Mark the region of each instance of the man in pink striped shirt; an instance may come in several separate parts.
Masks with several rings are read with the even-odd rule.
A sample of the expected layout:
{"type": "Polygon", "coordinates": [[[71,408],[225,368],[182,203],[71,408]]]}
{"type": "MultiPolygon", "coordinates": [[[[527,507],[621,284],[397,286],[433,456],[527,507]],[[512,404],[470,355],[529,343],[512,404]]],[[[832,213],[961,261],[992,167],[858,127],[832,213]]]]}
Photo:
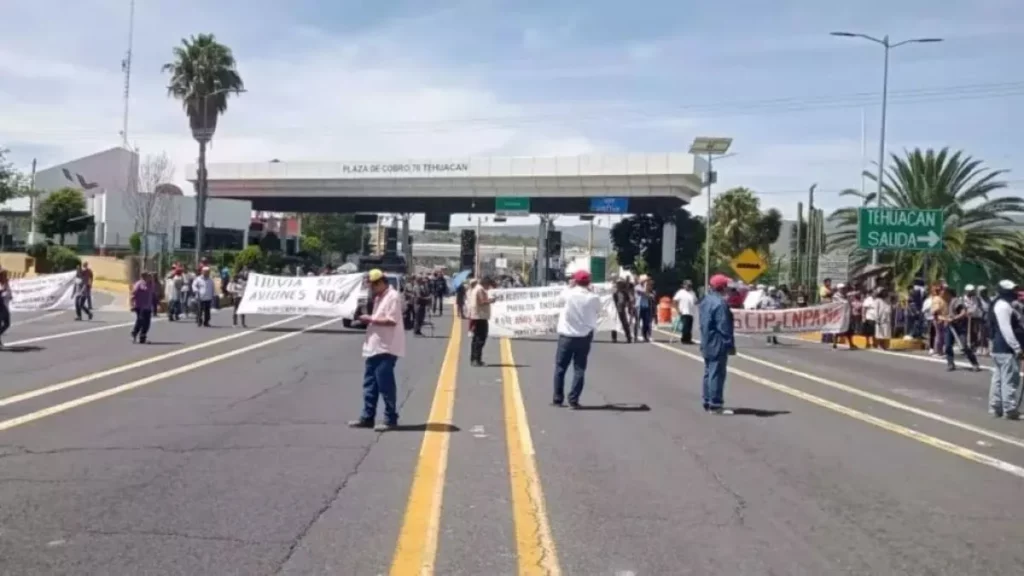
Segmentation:
{"type": "Polygon", "coordinates": [[[363,348],[365,367],[363,388],[364,398],[364,407],[359,419],[348,423],[352,428],[373,428],[379,432],[394,429],[398,424],[397,401],[397,387],[394,371],[397,360],[405,354],[405,335],[402,314],[402,296],[389,283],[381,270],[374,269],[369,272],[367,277],[374,300],[371,314],[364,314],[357,319],[367,327],[363,348]],[[384,423],[375,426],[378,397],[384,398],[384,423]]]}

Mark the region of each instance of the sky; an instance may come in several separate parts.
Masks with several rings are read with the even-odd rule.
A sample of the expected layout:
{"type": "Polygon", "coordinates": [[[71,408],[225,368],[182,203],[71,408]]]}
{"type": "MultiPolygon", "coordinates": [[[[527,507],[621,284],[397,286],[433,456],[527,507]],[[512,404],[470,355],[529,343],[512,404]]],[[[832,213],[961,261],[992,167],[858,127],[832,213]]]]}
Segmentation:
{"type": "MultiPolygon", "coordinates": [[[[790,218],[812,184],[817,184],[816,203],[827,211],[844,205],[838,191],[861,186],[860,171],[878,159],[883,47],[867,41],[829,36],[831,30],[853,31],[894,40],[941,36],[943,43],[906,45],[891,51],[886,147],[892,151],[921,147],[961,149],[1008,173],[1013,194],[1024,194],[1024,70],[1017,57],[1024,34],[1024,3],[1020,0],[861,0],[857,2],[730,0],[687,2],[667,0],[513,1],[485,0],[293,1],[251,0],[137,0],[128,135],[143,155],[166,152],[177,166],[176,179],[184,185],[184,168],[198,153],[179,103],[167,97],[163,66],[183,37],[208,32],[233,49],[247,92],[234,99],[220,122],[208,161],[370,160],[497,155],[533,156],[685,151],[695,136],[730,136],[735,155],[717,162],[718,191],[741,185],[756,190],[764,208],[777,208],[790,218]]],[[[5,28],[0,37],[0,146],[25,170],[35,157],[41,169],[120,144],[124,82],[121,65],[128,43],[129,0],[3,0],[5,28]]],[[[704,196],[693,203],[692,212],[704,214],[704,196]]]]}

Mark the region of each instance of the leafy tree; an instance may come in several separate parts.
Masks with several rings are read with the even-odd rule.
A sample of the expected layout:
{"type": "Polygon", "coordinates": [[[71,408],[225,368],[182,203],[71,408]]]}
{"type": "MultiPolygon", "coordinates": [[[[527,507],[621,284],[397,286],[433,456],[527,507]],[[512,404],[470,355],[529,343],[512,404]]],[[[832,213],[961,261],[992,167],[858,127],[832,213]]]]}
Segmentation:
{"type": "Polygon", "coordinates": [[[133,232],[129,237],[129,246],[132,253],[133,254],[137,255],[141,252],[143,244],[143,236],[141,232],[133,232]]]}
{"type": "Polygon", "coordinates": [[[20,196],[26,192],[27,184],[23,175],[15,169],[12,163],[7,160],[8,150],[0,148],[0,204],[20,196]]]}
{"type": "Polygon", "coordinates": [[[322,256],[323,250],[323,244],[318,236],[307,235],[303,235],[300,240],[300,246],[302,251],[307,253],[312,256],[318,258],[322,256]]]}
{"type": "Polygon", "coordinates": [[[278,235],[271,231],[264,234],[260,240],[259,245],[263,253],[269,253],[278,252],[281,250],[280,239],[278,235]]]}
{"type": "Polygon", "coordinates": [[[348,254],[359,252],[362,247],[365,230],[363,226],[355,223],[354,214],[315,213],[301,215],[303,234],[320,239],[322,252],[339,252],[343,257],[348,254]]]}
{"type": "MultiPolygon", "coordinates": [[[[1013,219],[1024,214],[1024,198],[1012,196],[995,197],[994,193],[1008,186],[1001,178],[1007,171],[984,168],[983,162],[958,151],[951,154],[947,147],[938,151],[915,149],[900,156],[893,154],[883,178],[881,204],[889,207],[944,210],[945,216],[943,238],[944,248],[941,252],[883,251],[879,253],[879,262],[893,266],[897,286],[906,286],[922,273],[931,281],[943,279],[957,271],[963,263],[969,262],[985,270],[992,277],[1003,274],[1018,278],[1024,275],[1024,235],[1016,229],[1020,222],[1013,219]]],[[[839,250],[853,250],[851,266],[856,273],[870,261],[870,252],[856,250],[858,207],[875,204],[876,194],[847,190],[840,195],[855,200],[857,205],[838,209],[828,217],[839,229],[829,236],[829,248],[839,250]]]]}
{"type": "Polygon", "coordinates": [[[70,249],[63,246],[49,246],[46,259],[49,273],[57,273],[75,270],[81,262],[80,258],[70,249]]]}
{"type": "Polygon", "coordinates": [[[36,221],[39,231],[46,236],[58,236],[60,245],[64,245],[66,235],[79,233],[88,229],[90,224],[90,217],[86,211],[86,200],[81,191],[73,188],[62,188],[51,193],[40,202],[37,212],[36,221]]]}
{"type": "Polygon", "coordinates": [[[217,42],[213,34],[200,34],[186,39],[182,39],[181,44],[173,49],[173,60],[162,67],[163,72],[170,74],[168,95],[180,101],[189,121],[194,139],[199,143],[196,235],[197,257],[204,243],[206,189],[206,149],[215,131],[219,116],[227,111],[228,96],[244,91],[244,83],[237,70],[236,61],[230,48],[217,42]]]}
{"type": "Polygon", "coordinates": [[[259,246],[254,245],[250,245],[237,253],[233,262],[233,272],[236,274],[243,268],[258,272],[263,270],[265,261],[263,253],[259,246]]]}
{"type": "Polygon", "coordinates": [[[729,190],[715,198],[712,210],[712,250],[717,259],[728,260],[751,247],[762,254],[767,254],[770,247],[779,237],[782,224],[782,214],[774,208],[762,213],[759,199],[751,189],[738,187],[729,190]]]}
{"type": "MultiPolygon", "coordinates": [[[[665,216],[658,214],[639,214],[625,218],[612,227],[610,234],[619,264],[628,269],[644,268],[658,282],[657,276],[662,269],[662,228],[666,220],[665,216]]],[[[679,274],[695,281],[702,276],[703,272],[697,265],[705,233],[704,223],[681,208],[668,215],[668,221],[676,224],[676,268],[679,274]]]]}

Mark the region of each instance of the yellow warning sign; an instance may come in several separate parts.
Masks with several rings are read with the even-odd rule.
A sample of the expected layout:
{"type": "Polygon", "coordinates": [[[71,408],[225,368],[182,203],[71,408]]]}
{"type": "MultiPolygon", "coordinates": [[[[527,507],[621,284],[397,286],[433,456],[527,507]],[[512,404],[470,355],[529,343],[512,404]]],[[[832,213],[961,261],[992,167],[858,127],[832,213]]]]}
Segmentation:
{"type": "Polygon", "coordinates": [[[742,281],[746,283],[751,283],[767,270],[768,263],[755,250],[748,248],[733,258],[730,262],[731,267],[742,281]]]}

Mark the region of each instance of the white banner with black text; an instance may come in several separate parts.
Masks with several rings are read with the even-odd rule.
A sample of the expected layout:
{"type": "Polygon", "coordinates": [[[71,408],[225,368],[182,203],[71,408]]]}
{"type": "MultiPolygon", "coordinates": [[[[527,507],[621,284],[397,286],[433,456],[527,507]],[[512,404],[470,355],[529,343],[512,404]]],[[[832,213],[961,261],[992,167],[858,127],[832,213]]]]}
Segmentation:
{"type": "Polygon", "coordinates": [[[10,281],[12,296],[9,308],[13,311],[32,311],[65,310],[74,308],[74,293],[77,274],[75,271],[43,275],[37,277],[16,279],[10,281]]]}
{"type": "Polygon", "coordinates": [[[360,291],[365,279],[365,274],[361,273],[321,276],[279,276],[250,273],[246,285],[237,313],[249,315],[270,314],[278,315],[295,314],[323,317],[353,318],[357,310],[360,291]]]}

